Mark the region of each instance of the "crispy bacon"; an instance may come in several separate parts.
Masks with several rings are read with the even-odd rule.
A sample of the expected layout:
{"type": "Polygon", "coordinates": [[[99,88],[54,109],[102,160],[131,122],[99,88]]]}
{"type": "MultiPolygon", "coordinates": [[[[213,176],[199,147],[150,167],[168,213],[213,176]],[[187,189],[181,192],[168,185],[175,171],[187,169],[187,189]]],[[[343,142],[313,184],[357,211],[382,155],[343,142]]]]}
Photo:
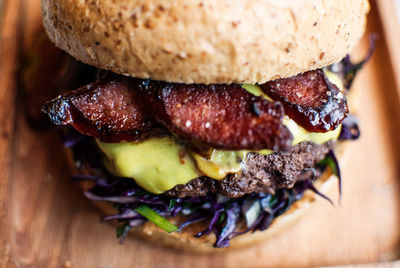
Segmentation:
{"type": "Polygon", "coordinates": [[[83,87],[65,96],[61,96],[45,104],[42,108],[43,112],[47,113],[54,124],[59,125],[70,125],[80,132],[87,135],[93,136],[107,142],[133,141],[148,137],[149,135],[165,133],[163,129],[144,108],[143,98],[138,90],[131,90],[137,88],[138,80],[122,77],[118,77],[109,77],[83,87]]]}
{"type": "Polygon", "coordinates": [[[291,144],[292,137],[289,131],[282,123],[284,112],[280,102],[271,102],[251,94],[238,85],[217,85],[183,84],[160,82],[149,80],[144,80],[140,87],[144,93],[156,119],[180,137],[198,142],[217,148],[230,149],[250,149],[254,150],[266,148],[274,150],[287,149],[291,144]]]}
{"type": "Polygon", "coordinates": [[[324,132],[335,129],[348,113],[346,100],[338,88],[327,80],[322,70],[308,72],[288,79],[279,79],[260,86],[275,101],[271,102],[261,97],[254,96],[238,85],[219,85],[181,84],[135,79],[114,75],[109,75],[101,80],[84,87],[65,96],[61,96],[44,105],[43,110],[56,125],[71,125],[80,132],[108,142],[130,141],[143,139],[152,135],[161,135],[167,132],[166,127],[182,139],[189,140],[198,145],[205,145],[223,149],[245,149],[256,150],[260,149],[285,150],[291,145],[292,137],[288,129],[281,123],[285,113],[309,131],[324,132]]]}
{"type": "Polygon", "coordinates": [[[332,83],[328,80],[322,70],[320,69],[315,71],[310,71],[290,78],[271,81],[261,85],[262,90],[273,99],[281,101],[285,109],[285,113],[308,131],[317,132],[324,132],[335,129],[348,114],[348,108],[346,99],[341,91],[332,83]]]}

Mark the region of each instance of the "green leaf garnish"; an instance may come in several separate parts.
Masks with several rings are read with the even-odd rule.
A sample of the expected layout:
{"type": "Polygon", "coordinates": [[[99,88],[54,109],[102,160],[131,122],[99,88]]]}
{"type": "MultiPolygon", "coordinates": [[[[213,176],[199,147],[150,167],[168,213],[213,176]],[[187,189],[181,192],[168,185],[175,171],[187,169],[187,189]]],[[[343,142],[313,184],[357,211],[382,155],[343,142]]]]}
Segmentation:
{"type": "Polygon", "coordinates": [[[324,159],[317,163],[320,164],[318,165],[324,166],[328,165],[336,177],[337,175],[338,177],[338,173],[336,165],[334,161],[329,157],[325,157],[324,159]]]}
{"type": "Polygon", "coordinates": [[[168,212],[170,212],[173,207],[176,203],[176,199],[171,198],[169,204],[168,212]]]}
{"type": "Polygon", "coordinates": [[[116,230],[116,234],[117,238],[120,238],[124,233],[127,226],[127,224],[125,223],[120,225],[119,225],[116,230]]]}
{"type": "Polygon", "coordinates": [[[179,229],[175,225],[169,222],[168,220],[161,216],[156,212],[152,209],[145,205],[142,205],[135,209],[135,211],[147,219],[155,224],[162,229],[168,232],[169,233],[177,231],[179,229]]]}
{"type": "Polygon", "coordinates": [[[277,201],[276,195],[273,195],[270,199],[268,203],[269,207],[271,208],[276,204],[278,200],[277,201]]]}
{"type": "Polygon", "coordinates": [[[222,223],[225,219],[226,213],[224,212],[222,212],[219,218],[217,223],[215,224],[218,225],[222,224],[222,223]]]}

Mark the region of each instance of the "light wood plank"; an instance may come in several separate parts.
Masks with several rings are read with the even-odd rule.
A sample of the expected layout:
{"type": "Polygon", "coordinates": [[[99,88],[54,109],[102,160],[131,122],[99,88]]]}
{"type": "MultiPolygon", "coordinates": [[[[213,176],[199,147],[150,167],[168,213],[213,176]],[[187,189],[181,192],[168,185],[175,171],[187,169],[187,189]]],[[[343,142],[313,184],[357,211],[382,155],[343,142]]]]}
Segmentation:
{"type": "Polygon", "coordinates": [[[13,252],[9,237],[10,232],[8,206],[9,202],[10,174],[10,167],[12,159],[12,154],[14,118],[16,89],[15,86],[15,70],[17,59],[18,37],[17,33],[18,27],[18,20],[19,0],[10,0],[5,2],[0,1],[0,17],[1,21],[0,26],[0,101],[0,191],[0,267],[15,267],[13,252]]]}
{"type": "MultiPolygon", "coordinates": [[[[193,267],[295,266],[330,265],[397,260],[400,237],[399,189],[400,167],[399,126],[400,116],[394,69],[389,60],[391,55],[384,37],[379,41],[374,57],[360,74],[355,83],[360,98],[358,108],[363,134],[360,140],[349,145],[349,153],[343,165],[344,195],[341,207],[332,207],[322,200],[314,205],[309,213],[285,233],[261,244],[238,251],[205,255],[190,254],[157,247],[130,237],[125,245],[119,245],[115,238],[115,227],[110,224],[101,224],[97,212],[69,180],[70,176],[56,134],[52,132],[32,129],[27,125],[23,114],[19,112],[16,127],[12,129],[13,102],[4,101],[11,97],[0,90],[0,110],[9,116],[5,123],[9,125],[15,145],[11,151],[9,140],[4,144],[0,138],[0,161],[0,168],[9,166],[11,157],[12,167],[6,178],[0,176],[0,242],[7,242],[11,251],[5,256],[14,258],[20,266],[45,267],[69,266],[78,267],[193,267]],[[8,222],[9,229],[3,229],[8,222]],[[3,215],[8,210],[9,217],[3,215]],[[8,179],[11,175],[11,186],[8,179]],[[4,107],[11,111],[3,111],[4,107]]],[[[26,13],[25,43],[29,43],[39,20],[38,0],[25,0],[26,13]]],[[[382,32],[379,16],[373,4],[367,32],[382,32]]],[[[359,57],[367,50],[368,41],[363,39],[355,54],[359,57]]],[[[336,186],[326,191],[333,199],[337,199],[336,186]]],[[[8,67],[7,81],[12,81],[14,67],[8,67]]],[[[15,57],[11,59],[8,66],[15,66],[15,57]]],[[[8,16],[19,18],[15,11],[8,16]]]]}
{"type": "Polygon", "coordinates": [[[398,93],[398,97],[400,98],[400,19],[396,11],[396,7],[394,2],[399,0],[377,0],[377,6],[379,11],[383,26],[383,30],[382,34],[384,34],[390,54],[390,60],[394,70],[397,75],[395,77],[396,85],[398,93]]]}

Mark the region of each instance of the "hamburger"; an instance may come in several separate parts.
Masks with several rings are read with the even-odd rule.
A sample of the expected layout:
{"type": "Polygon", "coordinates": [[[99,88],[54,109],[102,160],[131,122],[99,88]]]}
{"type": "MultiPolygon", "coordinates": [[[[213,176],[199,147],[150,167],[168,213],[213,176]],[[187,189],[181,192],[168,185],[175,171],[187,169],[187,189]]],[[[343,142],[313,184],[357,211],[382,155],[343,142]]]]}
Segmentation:
{"type": "Polygon", "coordinates": [[[44,26],[52,42],[77,60],[96,68],[86,79],[87,84],[65,93],[43,105],[42,110],[60,130],[77,174],[74,178],[81,181],[87,197],[106,211],[105,221],[118,221],[117,236],[124,240],[129,232],[161,244],[194,251],[212,251],[216,248],[236,247],[251,243],[277,232],[302,211],[313,198],[309,190],[329,200],[318,188],[333,178],[332,173],[341,181],[339,167],[334,151],[338,149],[339,140],[356,139],[359,135],[357,124],[349,113],[347,94],[355,75],[371,54],[358,64],[353,64],[347,55],[363,35],[369,5],[367,0],[311,1],[194,1],[177,2],[128,0],[113,1],[42,0],[44,26]]]}

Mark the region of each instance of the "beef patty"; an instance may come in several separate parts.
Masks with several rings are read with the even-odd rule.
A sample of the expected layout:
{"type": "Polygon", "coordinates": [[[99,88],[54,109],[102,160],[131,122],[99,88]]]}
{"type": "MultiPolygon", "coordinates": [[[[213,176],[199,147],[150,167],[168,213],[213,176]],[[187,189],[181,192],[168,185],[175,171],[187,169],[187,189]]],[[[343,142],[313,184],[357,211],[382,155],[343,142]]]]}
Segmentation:
{"type": "Polygon", "coordinates": [[[333,146],[333,141],[319,145],[309,142],[303,142],[291,147],[288,151],[282,151],[267,155],[261,155],[254,153],[249,153],[247,157],[246,162],[242,164],[242,172],[235,174],[230,174],[222,180],[217,180],[207,177],[200,177],[192,180],[186,184],[182,185],[178,185],[165,193],[166,195],[182,198],[188,196],[192,197],[203,196],[210,192],[217,193],[232,198],[236,198],[251,193],[257,192],[274,193],[276,189],[285,188],[291,188],[295,182],[310,177],[315,172],[313,169],[318,162],[322,160],[333,146]]]}

